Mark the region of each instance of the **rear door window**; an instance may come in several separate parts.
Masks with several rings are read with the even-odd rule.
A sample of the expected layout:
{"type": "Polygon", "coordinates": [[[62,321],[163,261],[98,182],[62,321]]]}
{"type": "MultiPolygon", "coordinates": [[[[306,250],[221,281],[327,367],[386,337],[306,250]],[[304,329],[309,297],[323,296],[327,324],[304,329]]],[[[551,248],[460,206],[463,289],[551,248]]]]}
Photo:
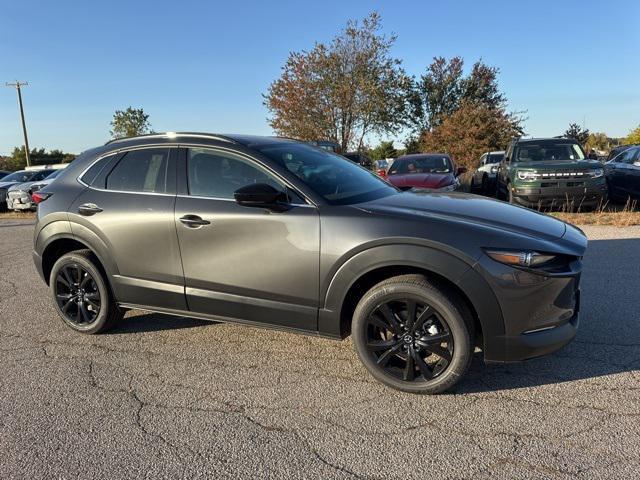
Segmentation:
{"type": "Polygon", "coordinates": [[[171,176],[169,172],[169,164],[170,148],[154,148],[148,149],[133,150],[126,153],[106,177],[106,189],[119,191],[153,193],[168,193],[168,180],[171,176]]]}

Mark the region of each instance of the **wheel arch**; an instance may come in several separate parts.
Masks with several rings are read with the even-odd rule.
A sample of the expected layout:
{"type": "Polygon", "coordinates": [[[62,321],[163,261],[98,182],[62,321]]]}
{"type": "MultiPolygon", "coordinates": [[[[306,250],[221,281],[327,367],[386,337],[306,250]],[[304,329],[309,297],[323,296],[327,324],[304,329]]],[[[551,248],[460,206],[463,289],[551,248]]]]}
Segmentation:
{"type": "Polygon", "coordinates": [[[340,267],[332,279],[325,297],[324,308],[320,309],[318,328],[321,334],[345,339],[350,333],[352,315],[359,300],[366,291],[381,281],[394,276],[410,273],[415,273],[424,275],[439,288],[458,299],[466,314],[472,318],[475,327],[477,344],[485,349],[489,347],[487,337],[504,334],[504,324],[501,311],[493,291],[479,273],[473,268],[473,264],[444,251],[429,247],[413,245],[389,245],[370,249],[353,256],[340,267]]]}
{"type": "Polygon", "coordinates": [[[118,273],[117,266],[108,254],[108,250],[106,244],[94,233],[85,227],[78,225],[72,225],[68,222],[64,222],[68,224],[65,229],[58,226],[52,227],[53,233],[49,236],[47,230],[51,224],[44,227],[38,234],[38,238],[47,238],[38,249],[42,260],[42,271],[45,282],[49,285],[49,277],[51,270],[57,259],[63,255],[72,251],[86,249],[90,251],[94,256],[98,267],[105,277],[107,283],[111,286],[110,276],[118,273]]]}

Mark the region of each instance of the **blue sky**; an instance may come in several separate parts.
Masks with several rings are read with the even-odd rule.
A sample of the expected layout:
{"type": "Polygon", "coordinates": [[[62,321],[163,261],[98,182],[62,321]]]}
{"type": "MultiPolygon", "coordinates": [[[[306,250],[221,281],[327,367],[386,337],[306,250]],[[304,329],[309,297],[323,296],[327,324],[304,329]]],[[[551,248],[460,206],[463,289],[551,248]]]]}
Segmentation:
{"type": "MultiPolygon", "coordinates": [[[[591,131],[603,131],[613,136],[622,136],[640,123],[640,4],[637,0],[516,2],[510,1],[287,1],[171,1],[58,1],[0,0],[0,81],[29,80],[23,92],[31,147],[60,148],[74,153],[107,141],[113,111],[130,106],[145,108],[155,131],[199,131],[271,134],[261,96],[278,74],[290,51],[310,49],[315,41],[329,41],[349,19],[362,18],[374,9],[381,13],[385,30],[399,36],[393,51],[410,74],[420,75],[434,56],[464,56],[468,67],[478,58],[501,69],[500,83],[510,101],[510,109],[527,111],[526,133],[541,136],[561,134],[571,121],[584,122],[591,131]]],[[[0,154],[5,154],[22,142],[15,91],[3,87],[0,91],[0,154]]]]}

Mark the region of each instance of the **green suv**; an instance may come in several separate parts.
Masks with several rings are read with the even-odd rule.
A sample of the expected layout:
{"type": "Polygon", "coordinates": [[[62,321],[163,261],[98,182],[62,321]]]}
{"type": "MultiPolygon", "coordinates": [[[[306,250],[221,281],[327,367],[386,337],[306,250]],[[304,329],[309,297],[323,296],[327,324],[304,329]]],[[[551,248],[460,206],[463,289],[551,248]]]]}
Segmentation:
{"type": "Polygon", "coordinates": [[[599,161],[586,159],[585,153],[579,143],[574,139],[560,138],[525,139],[517,138],[512,140],[498,169],[497,178],[497,194],[499,198],[530,208],[541,208],[564,207],[574,210],[584,207],[594,207],[607,201],[607,186],[603,166],[599,161]]]}

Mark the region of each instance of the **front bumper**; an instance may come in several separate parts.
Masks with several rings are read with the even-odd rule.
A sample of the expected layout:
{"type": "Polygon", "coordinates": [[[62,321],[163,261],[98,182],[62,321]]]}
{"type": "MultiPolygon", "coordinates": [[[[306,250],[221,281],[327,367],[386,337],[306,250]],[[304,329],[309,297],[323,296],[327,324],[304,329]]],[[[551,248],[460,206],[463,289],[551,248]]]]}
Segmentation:
{"type": "Polygon", "coordinates": [[[480,261],[480,267],[494,292],[504,320],[504,330],[500,334],[484,338],[484,353],[486,363],[520,361],[549,354],[565,346],[575,337],[579,323],[581,261],[576,259],[571,265],[571,271],[560,274],[541,275],[500,264],[487,258],[480,261]]]}
{"type": "Polygon", "coordinates": [[[600,185],[588,187],[581,186],[577,187],[526,187],[516,186],[513,195],[514,202],[520,205],[528,207],[549,207],[570,205],[576,208],[583,206],[587,207],[599,205],[607,196],[607,185],[604,183],[600,185]]]}

